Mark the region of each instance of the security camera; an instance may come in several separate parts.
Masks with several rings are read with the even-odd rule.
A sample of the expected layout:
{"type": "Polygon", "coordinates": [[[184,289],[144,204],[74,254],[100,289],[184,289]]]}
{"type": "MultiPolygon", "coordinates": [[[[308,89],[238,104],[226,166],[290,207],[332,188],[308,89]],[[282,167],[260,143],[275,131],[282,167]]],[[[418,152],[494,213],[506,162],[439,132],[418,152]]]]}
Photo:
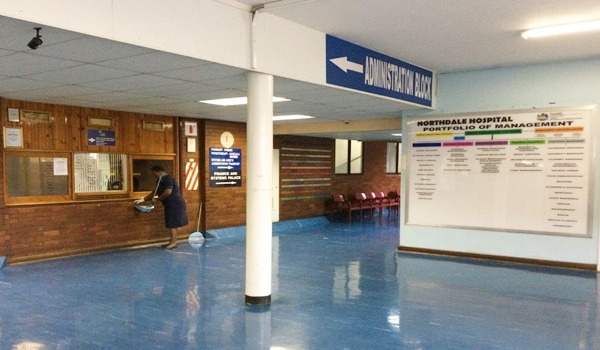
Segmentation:
{"type": "Polygon", "coordinates": [[[41,34],[40,36],[39,31],[43,28],[39,27],[38,27],[33,29],[37,30],[36,31],[36,36],[33,38],[31,40],[27,45],[29,48],[34,50],[38,48],[43,42],[41,39],[41,34]]]}
{"type": "Polygon", "coordinates": [[[42,40],[36,37],[34,38],[32,38],[30,42],[26,45],[30,48],[34,50],[38,48],[43,42],[42,40]]]}
{"type": "Polygon", "coordinates": [[[349,124],[351,122],[347,120],[344,121],[345,124],[349,124]]]}

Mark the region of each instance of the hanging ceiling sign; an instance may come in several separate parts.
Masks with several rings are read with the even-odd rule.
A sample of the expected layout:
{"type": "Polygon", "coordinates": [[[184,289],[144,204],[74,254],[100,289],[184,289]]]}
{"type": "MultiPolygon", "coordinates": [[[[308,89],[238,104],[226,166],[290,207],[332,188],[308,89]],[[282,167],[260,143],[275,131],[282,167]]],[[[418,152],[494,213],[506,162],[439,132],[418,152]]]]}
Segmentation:
{"type": "Polygon", "coordinates": [[[400,100],[427,107],[432,107],[433,72],[425,69],[382,54],[326,34],[326,83],[400,100]]]}

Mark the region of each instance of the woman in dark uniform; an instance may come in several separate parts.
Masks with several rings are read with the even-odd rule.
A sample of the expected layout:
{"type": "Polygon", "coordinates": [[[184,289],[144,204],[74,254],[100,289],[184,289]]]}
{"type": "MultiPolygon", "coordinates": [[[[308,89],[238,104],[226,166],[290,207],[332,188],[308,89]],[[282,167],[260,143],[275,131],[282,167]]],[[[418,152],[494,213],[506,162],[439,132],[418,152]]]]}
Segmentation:
{"type": "Polygon", "coordinates": [[[169,249],[173,249],[177,247],[177,232],[178,228],[188,226],[188,220],[186,210],[186,203],[180,192],[179,188],[173,176],[167,174],[162,166],[155,165],[151,169],[153,175],[158,178],[158,188],[156,192],[159,198],[153,198],[153,192],[143,199],[155,203],[160,200],[164,206],[165,220],[165,225],[170,234],[170,241],[164,248],[169,249]]]}

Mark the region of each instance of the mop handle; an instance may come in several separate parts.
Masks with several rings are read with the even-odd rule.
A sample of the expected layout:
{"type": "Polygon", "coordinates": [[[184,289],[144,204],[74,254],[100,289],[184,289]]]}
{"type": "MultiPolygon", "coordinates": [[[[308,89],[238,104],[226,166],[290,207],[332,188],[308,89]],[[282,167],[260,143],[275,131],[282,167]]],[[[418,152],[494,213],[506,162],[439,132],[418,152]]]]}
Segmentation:
{"type": "Polygon", "coordinates": [[[200,224],[201,215],[203,203],[202,201],[200,204],[200,206],[198,218],[197,228],[196,232],[199,232],[199,228],[200,224]]]}
{"type": "Polygon", "coordinates": [[[162,176],[160,176],[155,189],[153,194],[152,199],[154,199],[154,197],[155,197],[160,184],[161,179],[162,181],[162,176]]]}

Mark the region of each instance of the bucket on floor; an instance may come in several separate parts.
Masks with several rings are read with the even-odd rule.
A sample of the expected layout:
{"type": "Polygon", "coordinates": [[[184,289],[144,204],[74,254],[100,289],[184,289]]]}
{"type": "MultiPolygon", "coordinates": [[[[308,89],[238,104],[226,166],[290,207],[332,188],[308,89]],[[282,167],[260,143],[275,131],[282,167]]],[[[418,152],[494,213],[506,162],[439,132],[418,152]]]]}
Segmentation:
{"type": "Polygon", "coordinates": [[[146,212],[146,213],[151,211],[154,207],[153,205],[137,205],[139,206],[135,206],[135,210],[136,209],[142,212],[146,212]]]}

